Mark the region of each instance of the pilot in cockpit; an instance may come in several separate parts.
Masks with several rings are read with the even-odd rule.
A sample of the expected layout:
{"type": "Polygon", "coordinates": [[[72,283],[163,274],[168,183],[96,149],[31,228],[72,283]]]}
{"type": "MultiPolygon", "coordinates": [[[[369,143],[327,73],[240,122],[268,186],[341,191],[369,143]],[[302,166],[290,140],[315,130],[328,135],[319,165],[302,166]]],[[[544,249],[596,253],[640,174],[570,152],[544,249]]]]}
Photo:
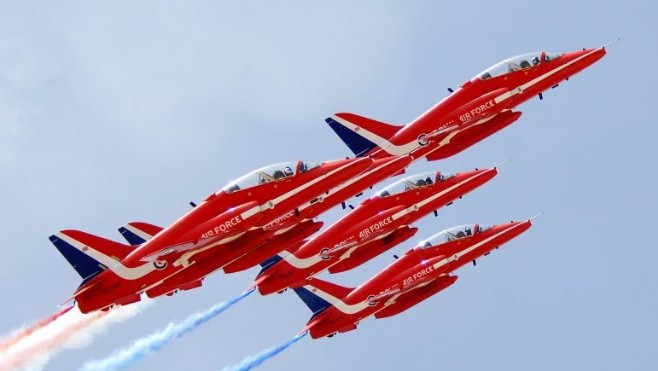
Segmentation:
{"type": "Polygon", "coordinates": [[[540,60],[539,56],[534,56],[536,57],[532,58],[532,64],[533,66],[537,66],[540,62],[540,60]]]}
{"type": "Polygon", "coordinates": [[[289,177],[293,175],[294,173],[293,169],[291,167],[287,166],[286,166],[284,170],[284,173],[286,177],[289,177]]]}

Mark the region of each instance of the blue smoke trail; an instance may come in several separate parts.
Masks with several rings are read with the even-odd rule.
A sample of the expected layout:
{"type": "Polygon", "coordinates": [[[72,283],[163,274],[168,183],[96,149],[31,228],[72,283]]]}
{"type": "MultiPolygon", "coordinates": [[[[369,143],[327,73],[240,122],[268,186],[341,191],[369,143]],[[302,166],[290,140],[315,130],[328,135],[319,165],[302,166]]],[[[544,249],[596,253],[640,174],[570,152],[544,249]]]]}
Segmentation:
{"type": "Polygon", "coordinates": [[[268,348],[252,356],[249,356],[242,360],[242,362],[236,365],[230,366],[225,367],[222,371],[246,371],[256,367],[260,365],[271,358],[277,355],[298,341],[305,336],[308,332],[304,332],[295,336],[290,340],[278,346],[274,347],[268,348]]]}
{"type": "Polygon", "coordinates": [[[154,352],[160,351],[164,346],[194,330],[232,306],[253,292],[253,288],[232,299],[214,305],[205,311],[192,314],[182,321],[177,323],[169,323],[165,329],[137,340],[127,347],[122,349],[117,350],[110,356],[103,359],[91,361],[87,363],[80,369],[81,371],[104,370],[116,370],[128,368],[148,355],[154,352]]]}

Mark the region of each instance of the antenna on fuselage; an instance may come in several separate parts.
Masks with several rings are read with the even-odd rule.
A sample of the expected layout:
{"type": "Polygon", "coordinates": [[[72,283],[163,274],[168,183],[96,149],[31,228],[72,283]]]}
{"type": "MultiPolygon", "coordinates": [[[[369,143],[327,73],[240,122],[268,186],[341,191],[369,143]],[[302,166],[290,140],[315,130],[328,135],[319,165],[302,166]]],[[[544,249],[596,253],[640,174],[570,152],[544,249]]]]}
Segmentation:
{"type": "Polygon", "coordinates": [[[602,47],[604,49],[613,44],[621,40],[621,37],[618,37],[618,38],[606,44],[602,47]]]}

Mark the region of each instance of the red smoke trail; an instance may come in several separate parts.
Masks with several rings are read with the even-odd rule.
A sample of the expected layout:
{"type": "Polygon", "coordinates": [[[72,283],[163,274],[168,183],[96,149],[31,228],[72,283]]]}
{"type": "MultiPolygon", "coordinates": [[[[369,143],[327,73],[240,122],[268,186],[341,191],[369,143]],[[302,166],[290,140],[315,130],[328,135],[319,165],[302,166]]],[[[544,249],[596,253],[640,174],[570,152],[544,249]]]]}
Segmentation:
{"type": "MultiPolygon", "coordinates": [[[[51,334],[44,334],[47,336],[38,336],[40,339],[22,349],[12,352],[11,348],[7,354],[7,358],[0,360],[0,371],[11,370],[26,366],[27,364],[48,352],[60,346],[78,332],[94,322],[106,316],[109,312],[99,311],[91,314],[83,315],[77,312],[77,317],[71,323],[66,325],[60,329],[53,330],[51,334]]],[[[43,328],[44,331],[50,332],[48,328],[43,328]]]]}
{"type": "Polygon", "coordinates": [[[0,343],[0,353],[4,352],[19,341],[35,332],[37,330],[44,327],[53,322],[64,314],[68,312],[74,306],[69,306],[55,313],[40,320],[29,326],[19,330],[14,333],[10,335],[0,343]]]}

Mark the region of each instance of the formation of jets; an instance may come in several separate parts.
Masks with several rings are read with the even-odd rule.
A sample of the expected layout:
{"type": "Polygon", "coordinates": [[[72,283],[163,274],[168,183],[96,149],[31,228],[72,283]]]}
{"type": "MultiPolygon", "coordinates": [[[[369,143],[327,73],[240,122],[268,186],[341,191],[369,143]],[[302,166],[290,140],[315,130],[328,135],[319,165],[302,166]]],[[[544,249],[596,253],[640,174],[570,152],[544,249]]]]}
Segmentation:
{"type": "Polygon", "coordinates": [[[405,177],[379,190],[322,231],[324,223],[316,219],[339,204],[346,210],[346,200],[359,195],[388,178],[405,173],[410,164],[423,158],[432,161],[453,156],[516,121],[522,114],[514,108],[535,96],[543,100],[543,93],[593,64],[606,54],[606,46],[565,53],[530,53],[507,59],[485,70],[464,83],[436,105],[405,126],[392,125],[349,113],[338,113],[325,120],[354,154],[353,158],[321,162],[293,161],[266,166],[243,175],[208,197],[166,228],[139,221],[128,223],[118,230],[128,243],[121,243],[77,230],[63,230],[51,236],[50,240],[83,279],[72,297],[82,312],[87,313],[137,302],[144,294],[151,298],[201,287],[205,277],[220,270],[227,274],[243,271],[260,265],[261,269],[252,284],[263,296],[292,289],[314,313],[305,328],[314,339],[354,330],[360,321],[370,317],[385,318],[402,312],[452,285],[458,279],[453,273],[464,265],[485,255],[529,229],[531,220],[491,225],[470,224],[447,229],[428,238],[409,250],[380,272],[356,288],[346,288],[315,277],[323,273],[335,274],[353,269],[409,239],[418,232],[415,222],[483,185],[497,175],[497,167],[450,174],[433,171],[405,177]]]}

